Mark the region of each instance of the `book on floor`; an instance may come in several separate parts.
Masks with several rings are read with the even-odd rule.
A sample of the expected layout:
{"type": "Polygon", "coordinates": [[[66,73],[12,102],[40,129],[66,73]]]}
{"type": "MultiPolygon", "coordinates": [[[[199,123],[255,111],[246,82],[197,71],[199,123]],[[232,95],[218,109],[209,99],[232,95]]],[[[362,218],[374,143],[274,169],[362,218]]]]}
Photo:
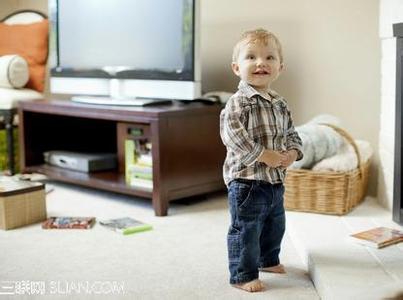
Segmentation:
{"type": "Polygon", "coordinates": [[[96,219],[95,217],[49,217],[47,220],[42,223],[42,228],[45,229],[87,229],[91,228],[94,224],[96,219]]]}
{"type": "Polygon", "coordinates": [[[147,224],[129,217],[123,217],[125,218],[121,218],[105,220],[100,221],[100,224],[108,228],[125,235],[144,231],[151,230],[152,228],[151,224],[147,224]]]}
{"type": "Polygon", "coordinates": [[[395,229],[384,227],[378,227],[372,229],[360,232],[350,235],[355,241],[361,244],[370,246],[376,248],[381,248],[385,247],[389,245],[395,244],[403,241],[403,231],[395,229]]]}

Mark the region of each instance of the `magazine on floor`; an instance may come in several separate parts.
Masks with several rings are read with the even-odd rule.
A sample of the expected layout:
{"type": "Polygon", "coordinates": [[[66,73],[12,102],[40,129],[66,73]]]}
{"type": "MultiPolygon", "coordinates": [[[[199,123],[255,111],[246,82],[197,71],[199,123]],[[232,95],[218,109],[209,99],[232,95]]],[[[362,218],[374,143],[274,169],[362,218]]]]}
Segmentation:
{"type": "Polygon", "coordinates": [[[144,223],[138,220],[128,217],[123,217],[125,218],[121,218],[105,220],[100,221],[100,224],[110,229],[123,234],[124,235],[126,235],[140,232],[147,231],[152,229],[152,225],[144,223]]]}
{"type": "Polygon", "coordinates": [[[45,229],[89,229],[94,225],[96,218],[94,217],[69,217],[61,216],[59,217],[50,217],[45,221],[42,224],[42,228],[45,229]]]}
{"type": "Polygon", "coordinates": [[[403,231],[395,229],[384,227],[379,227],[356,233],[350,236],[358,243],[376,248],[382,248],[396,243],[403,242],[403,231]]]}

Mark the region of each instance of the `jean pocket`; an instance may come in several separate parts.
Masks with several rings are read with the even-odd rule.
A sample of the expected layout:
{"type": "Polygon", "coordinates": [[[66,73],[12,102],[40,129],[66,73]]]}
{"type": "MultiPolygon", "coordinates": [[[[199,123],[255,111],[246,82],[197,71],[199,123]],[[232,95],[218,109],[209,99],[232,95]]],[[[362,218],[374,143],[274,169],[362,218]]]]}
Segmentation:
{"type": "Polygon", "coordinates": [[[245,209],[250,201],[252,192],[253,184],[252,182],[248,183],[242,182],[238,182],[237,187],[237,197],[236,195],[237,202],[237,206],[239,210],[241,210],[245,209]]]}

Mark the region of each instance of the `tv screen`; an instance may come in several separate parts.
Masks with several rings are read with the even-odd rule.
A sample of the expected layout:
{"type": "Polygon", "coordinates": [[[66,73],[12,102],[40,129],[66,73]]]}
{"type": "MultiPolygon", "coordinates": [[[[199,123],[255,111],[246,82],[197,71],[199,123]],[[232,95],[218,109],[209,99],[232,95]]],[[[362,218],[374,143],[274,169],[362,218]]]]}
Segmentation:
{"type": "Polygon", "coordinates": [[[51,73],[51,92],[56,93],[112,96],[158,98],[185,99],[190,100],[200,95],[200,70],[198,56],[197,9],[196,0],[51,0],[50,4],[51,20],[51,49],[50,53],[51,73]]]}

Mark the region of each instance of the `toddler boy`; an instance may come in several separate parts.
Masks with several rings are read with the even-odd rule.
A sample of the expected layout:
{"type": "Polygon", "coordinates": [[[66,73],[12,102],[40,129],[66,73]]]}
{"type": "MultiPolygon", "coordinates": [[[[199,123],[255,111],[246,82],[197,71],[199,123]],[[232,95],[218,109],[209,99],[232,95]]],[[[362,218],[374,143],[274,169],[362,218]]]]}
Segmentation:
{"type": "Polygon", "coordinates": [[[228,101],[220,116],[220,135],[228,151],[223,168],[224,181],[228,188],[228,193],[231,221],[227,237],[230,278],[230,283],[234,286],[250,292],[256,292],[264,289],[263,283],[258,279],[259,271],[285,273],[284,267],[279,262],[280,245],[285,231],[285,216],[283,202],[284,187],[283,182],[287,167],[304,156],[301,151],[302,142],[294,128],[291,114],[283,97],[270,89],[272,83],[276,80],[283,69],[283,56],[280,42],[274,34],[263,29],[246,31],[233,49],[232,71],[241,79],[237,91],[228,101]]]}

